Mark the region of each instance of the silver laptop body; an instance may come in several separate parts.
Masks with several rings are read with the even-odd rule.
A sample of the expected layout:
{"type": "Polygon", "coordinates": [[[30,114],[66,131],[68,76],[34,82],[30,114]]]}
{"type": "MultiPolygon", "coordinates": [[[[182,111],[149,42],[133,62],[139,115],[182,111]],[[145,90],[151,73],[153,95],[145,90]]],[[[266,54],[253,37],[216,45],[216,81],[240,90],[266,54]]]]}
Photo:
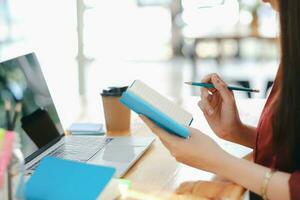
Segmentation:
{"type": "Polygon", "coordinates": [[[24,55],[0,62],[0,96],[0,107],[4,105],[4,100],[10,100],[14,104],[18,102],[22,102],[22,110],[20,118],[17,122],[15,129],[20,135],[22,147],[22,151],[25,157],[26,174],[31,175],[43,157],[50,156],[79,161],[99,165],[103,165],[115,167],[117,171],[115,177],[122,177],[126,172],[140,157],[150,146],[155,137],[134,137],[136,136],[120,137],[90,136],[64,136],[62,126],[45,80],[40,65],[34,52],[24,55]]]}

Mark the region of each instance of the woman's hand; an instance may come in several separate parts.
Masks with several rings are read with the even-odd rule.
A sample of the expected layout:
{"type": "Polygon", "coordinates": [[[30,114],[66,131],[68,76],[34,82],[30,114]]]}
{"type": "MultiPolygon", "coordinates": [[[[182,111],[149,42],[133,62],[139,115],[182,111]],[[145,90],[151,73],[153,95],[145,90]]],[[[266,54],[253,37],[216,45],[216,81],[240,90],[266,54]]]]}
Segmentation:
{"type": "Polygon", "coordinates": [[[215,181],[188,181],[190,182],[185,182],[180,185],[176,190],[176,194],[183,196],[188,196],[195,197],[194,199],[202,198],[211,199],[224,199],[237,200],[241,199],[245,191],[245,189],[241,186],[231,182],[215,181]]]}
{"type": "Polygon", "coordinates": [[[239,117],[238,111],[236,105],[233,92],[228,89],[226,83],[215,74],[209,74],[202,79],[202,82],[207,83],[212,83],[216,89],[201,88],[201,99],[198,103],[198,105],[203,112],[205,117],[213,131],[221,138],[232,141],[234,140],[234,134],[239,134],[242,130],[244,125],[242,123],[239,117]]]}
{"type": "Polygon", "coordinates": [[[157,126],[157,125],[145,116],[140,116],[143,121],[144,121],[154,134],[158,136],[164,145],[175,158],[178,161],[187,165],[197,168],[212,172],[216,171],[228,154],[224,151],[209,137],[198,130],[193,128],[189,128],[190,136],[188,139],[184,139],[177,136],[171,134],[157,126]]]}

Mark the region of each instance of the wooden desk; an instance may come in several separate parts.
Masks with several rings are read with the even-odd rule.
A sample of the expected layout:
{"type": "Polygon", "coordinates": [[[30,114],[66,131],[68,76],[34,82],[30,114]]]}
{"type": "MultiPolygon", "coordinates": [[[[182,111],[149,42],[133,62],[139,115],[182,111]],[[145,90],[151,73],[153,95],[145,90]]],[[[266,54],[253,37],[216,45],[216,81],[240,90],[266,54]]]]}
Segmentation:
{"type": "MultiPolygon", "coordinates": [[[[211,180],[215,176],[213,174],[178,163],[170,154],[158,139],[157,139],[151,147],[131,169],[127,173],[124,178],[128,179],[133,183],[127,199],[166,199],[170,197],[174,191],[181,183],[186,181],[211,180]]],[[[213,138],[227,151],[236,156],[242,157],[251,151],[251,149],[243,147],[239,145],[224,141],[216,137],[208,125],[201,111],[197,105],[198,97],[191,97],[184,99],[182,106],[187,110],[193,114],[194,118],[193,127],[199,128],[199,129],[213,138]]],[[[237,102],[242,121],[243,121],[249,124],[256,125],[265,100],[261,99],[239,99],[237,102]]],[[[152,134],[136,115],[133,116],[132,135],[145,135],[152,134]]]]}

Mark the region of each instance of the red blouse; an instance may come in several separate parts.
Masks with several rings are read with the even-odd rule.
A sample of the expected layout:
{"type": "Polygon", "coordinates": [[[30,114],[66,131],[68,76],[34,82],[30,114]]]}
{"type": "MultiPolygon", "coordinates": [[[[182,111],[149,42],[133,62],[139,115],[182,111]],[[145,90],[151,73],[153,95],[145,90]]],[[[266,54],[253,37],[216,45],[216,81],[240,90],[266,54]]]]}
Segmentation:
{"type": "Polygon", "coordinates": [[[289,166],[286,160],[286,152],[280,152],[279,154],[275,154],[272,150],[272,122],[271,120],[274,103],[276,99],[277,99],[279,95],[279,91],[275,85],[272,90],[268,98],[264,108],[261,115],[257,128],[257,134],[255,147],[254,152],[254,158],[255,162],[264,166],[277,169],[277,170],[287,172],[292,174],[289,181],[290,192],[292,200],[300,200],[300,171],[292,171],[290,170],[292,166],[289,166]]]}

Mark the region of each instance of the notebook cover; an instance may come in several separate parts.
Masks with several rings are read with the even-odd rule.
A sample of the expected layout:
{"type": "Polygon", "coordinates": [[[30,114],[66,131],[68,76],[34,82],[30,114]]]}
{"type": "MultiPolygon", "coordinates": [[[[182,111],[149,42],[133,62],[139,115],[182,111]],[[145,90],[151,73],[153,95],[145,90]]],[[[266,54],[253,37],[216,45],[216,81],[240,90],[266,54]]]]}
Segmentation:
{"type": "MultiPolygon", "coordinates": [[[[120,102],[135,112],[146,116],[157,124],[157,125],[171,133],[176,134],[176,135],[181,137],[186,138],[189,136],[189,131],[185,126],[180,124],[165,114],[161,112],[153,106],[148,103],[141,98],[129,91],[125,91],[120,99],[120,102]]],[[[191,120],[190,125],[192,121],[193,120],[191,120]]]]}
{"type": "Polygon", "coordinates": [[[95,200],[104,189],[111,179],[115,172],[115,168],[99,166],[56,158],[52,157],[44,157],[38,167],[26,185],[25,194],[27,200],[35,200],[39,199],[48,200],[67,200],[65,199],[80,200],[84,199],[87,200],[95,200]]]}

